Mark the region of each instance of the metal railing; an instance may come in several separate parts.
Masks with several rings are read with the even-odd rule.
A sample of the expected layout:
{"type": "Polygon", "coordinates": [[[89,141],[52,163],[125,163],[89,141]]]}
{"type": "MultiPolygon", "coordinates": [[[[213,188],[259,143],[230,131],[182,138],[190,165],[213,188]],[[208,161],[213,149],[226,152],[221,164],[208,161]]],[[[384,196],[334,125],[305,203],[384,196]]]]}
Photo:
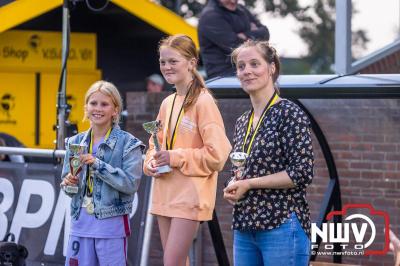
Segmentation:
{"type": "Polygon", "coordinates": [[[61,150],[41,149],[27,148],[7,147],[0,147],[0,154],[13,155],[18,155],[35,157],[54,158],[64,158],[66,152],[65,150],[61,150]]]}

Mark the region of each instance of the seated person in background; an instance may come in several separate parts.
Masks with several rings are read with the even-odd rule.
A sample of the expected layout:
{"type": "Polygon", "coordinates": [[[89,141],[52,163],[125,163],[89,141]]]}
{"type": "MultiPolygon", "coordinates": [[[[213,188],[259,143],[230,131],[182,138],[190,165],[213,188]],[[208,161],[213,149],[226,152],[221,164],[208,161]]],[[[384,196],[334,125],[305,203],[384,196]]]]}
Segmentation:
{"type": "Polygon", "coordinates": [[[238,0],[209,0],[201,14],[198,26],[198,36],[200,44],[200,52],[206,71],[208,79],[220,76],[225,76],[234,75],[235,71],[234,67],[231,62],[230,55],[232,50],[248,39],[268,41],[270,36],[268,29],[257,20],[255,16],[250,13],[243,5],[238,4],[238,0]]]}
{"type": "Polygon", "coordinates": [[[151,93],[164,91],[163,90],[164,83],[164,79],[158,74],[152,74],[146,79],[147,83],[146,84],[146,88],[147,92],[151,92],[151,93]]]}

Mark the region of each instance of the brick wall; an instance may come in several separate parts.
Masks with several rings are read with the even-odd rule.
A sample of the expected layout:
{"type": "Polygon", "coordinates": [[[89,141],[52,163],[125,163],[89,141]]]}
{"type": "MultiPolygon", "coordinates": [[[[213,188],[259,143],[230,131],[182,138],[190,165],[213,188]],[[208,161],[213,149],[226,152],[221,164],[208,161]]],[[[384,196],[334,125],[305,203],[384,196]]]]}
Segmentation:
{"type": "MultiPolygon", "coordinates": [[[[399,143],[400,137],[400,117],[399,100],[310,100],[302,101],[315,117],[322,129],[332,150],[337,168],[340,181],[343,204],[350,203],[370,203],[377,209],[387,211],[390,215],[391,223],[396,233],[400,234],[399,225],[400,211],[400,147],[399,143]]],[[[314,218],[319,206],[315,204],[320,200],[325,187],[327,174],[325,164],[321,156],[318,145],[314,141],[317,152],[316,157],[316,174],[313,184],[308,191],[311,208],[314,218]]],[[[345,262],[357,263],[363,265],[393,265],[393,260],[391,256],[373,256],[368,258],[352,257],[345,257],[345,262]]],[[[377,227],[378,240],[383,243],[382,224],[377,227]]]]}
{"type": "MultiPolygon", "coordinates": [[[[392,226],[396,234],[400,235],[400,111],[399,107],[400,101],[391,99],[383,100],[307,100],[301,101],[310,111],[318,122],[326,137],[333,153],[340,180],[343,204],[350,203],[370,203],[377,209],[389,212],[392,226]]],[[[127,108],[129,112],[127,123],[127,130],[147,142],[149,135],[140,127],[143,122],[155,119],[161,101],[167,94],[160,94],[147,95],[141,92],[127,93],[127,108]]],[[[316,220],[328,180],[328,172],[319,146],[314,136],[314,146],[316,162],[315,177],[312,184],[308,189],[308,195],[313,221],[316,220]]],[[[216,208],[229,257],[232,258],[232,233],[230,229],[231,215],[231,208],[222,198],[222,185],[228,176],[229,162],[224,171],[220,174],[217,197],[216,208]]],[[[237,100],[228,99],[217,101],[223,115],[228,137],[232,137],[233,126],[236,119],[243,111],[249,108],[249,100],[245,99],[237,100]]],[[[206,223],[201,226],[202,241],[202,265],[217,265],[216,258],[206,223]]],[[[393,265],[393,259],[391,255],[366,257],[354,256],[343,257],[344,262],[362,265],[393,265]]],[[[150,265],[162,265],[162,253],[157,225],[155,222],[151,243],[150,265]]],[[[382,224],[377,223],[377,241],[378,246],[383,243],[382,224]]],[[[318,260],[328,260],[332,257],[319,257],[318,260]]]]}
{"type": "Polygon", "coordinates": [[[400,73],[400,50],[396,52],[395,52],[372,64],[359,71],[360,73],[365,74],[373,74],[382,73],[380,74],[389,73],[400,73]]]}

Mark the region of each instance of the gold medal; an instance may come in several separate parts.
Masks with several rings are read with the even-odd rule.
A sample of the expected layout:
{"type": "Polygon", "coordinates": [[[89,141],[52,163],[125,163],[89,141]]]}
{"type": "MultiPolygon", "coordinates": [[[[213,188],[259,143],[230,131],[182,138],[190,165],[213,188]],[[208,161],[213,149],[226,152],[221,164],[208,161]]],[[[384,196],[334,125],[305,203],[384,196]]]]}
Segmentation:
{"type": "Polygon", "coordinates": [[[92,198],[85,195],[83,199],[82,206],[82,207],[86,208],[88,204],[92,201],[92,198]]]}
{"type": "Polygon", "coordinates": [[[92,200],[86,207],[86,210],[88,214],[92,215],[94,212],[94,204],[92,200]]]}

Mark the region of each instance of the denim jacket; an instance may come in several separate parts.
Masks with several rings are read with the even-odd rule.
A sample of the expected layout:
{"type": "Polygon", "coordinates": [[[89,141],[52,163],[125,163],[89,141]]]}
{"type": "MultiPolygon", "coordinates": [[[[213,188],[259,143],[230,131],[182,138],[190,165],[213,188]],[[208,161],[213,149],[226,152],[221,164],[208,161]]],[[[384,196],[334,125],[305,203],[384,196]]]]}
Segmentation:
{"type": "MultiPolygon", "coordinates": [[[[96,218],[100,219],[127,214],[131,213],[134,194],[137,192],[142,174],[142,154],[145,147],[143,143],[129,133],[122,130],[118,126],[114,126],[109,136],[104,143],[100,144],[97,150],[95,163],[90,166],[94,182],[93,190],[94,214],[96,218]]],[[[78,194],[66,194],[72,198],[71,203],[71,215],[74,220],[78,218],[85,192],[87,166],[84,166],[79,175],[78,194]]],[[[83,143],[88,145],[90,140],[90,131],[86,131],[78,134],[70,138],[66,139],[66,153],[61,177],[64,178],[70,171],[68,145],[71,143],[76,144],[83,143]]]]}

